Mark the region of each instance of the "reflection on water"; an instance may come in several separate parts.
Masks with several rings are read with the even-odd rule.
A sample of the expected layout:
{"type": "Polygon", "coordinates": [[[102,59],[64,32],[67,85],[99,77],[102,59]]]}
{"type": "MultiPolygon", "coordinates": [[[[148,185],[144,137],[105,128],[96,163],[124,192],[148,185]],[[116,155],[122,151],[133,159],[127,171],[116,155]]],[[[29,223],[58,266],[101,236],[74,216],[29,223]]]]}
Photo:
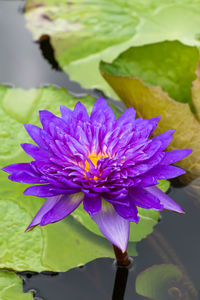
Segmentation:
{"type": "MultiPolygon", "coordinates": [[[[138,256],[135,260],[134,267],[127,272],[127,270],[116,270],[112,259],[102,258],[89,263],[82,268],[76,268],[64,273],[57,274],[45,273],[39,274],[25,273],[21,274],[25,278],[24,291],[35,290],[35,295],[46,300],[59,300],[64,299],[74,300],[79,299],[96,300],[100,299],[129,300],[151,299],[162,300],[180,299],[187,300],[195,300],[199,299],[198,293],[199,289],[200,267],[200,237],[199,233],[200,223],[200,203],[199,199],[200,181],[196,181],[195,184],[184,187],[173,187],[170,192],[170,196],[178,202],[186,211],[185,216],[174,213],[163,212],[161,220],[153,234],[138,244],[138,256]]],[[[42,56],[40,47],[46,47],[46,51],[50,53],[53,60],[52,48],[47,49],[49,45],[33,43],[31,35],[25,28],[24,18],[19,8],[24,1],[4,1],[0,0],[0,35],[1,39],[0,56],[0,83],[7,83],[24,88],[38,87],[43,84],[56,84],[64,87],[76,94],[87,92],[76,83],[70,82],[68,76],[57,68],[53,69],[49,63],[42,56]]],[[[92,91],[95,98],[99,95],[97,91],[92,91]]]]}

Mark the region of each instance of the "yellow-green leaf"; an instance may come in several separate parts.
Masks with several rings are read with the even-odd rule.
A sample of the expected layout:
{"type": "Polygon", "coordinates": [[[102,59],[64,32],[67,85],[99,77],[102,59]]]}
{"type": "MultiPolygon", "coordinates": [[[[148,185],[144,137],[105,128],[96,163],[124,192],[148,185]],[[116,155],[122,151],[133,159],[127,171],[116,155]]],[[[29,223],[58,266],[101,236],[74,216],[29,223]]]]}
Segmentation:
{"type": "Polygon", "coordinates": [[[0,270],[0,299],[3,300],[33,300],[33,296],[32,293],[28,293],[24,294],[23,291],[23,286],[22,279],[13,272],[12,272],[5,270],[0,270]]]}
{"type": "MultiPolygon", "coordinates": [[[[146,118],[151,118],[160,115],[161,119],[154,133],[156,135],[171,129],[176,129],[173,139],[168,148],[170,150],[185,148],[193,148],[193,153],[178,163],[178,165],[185,169],[194,176],[200,176],[200,124],[197,117],[199,106],[199,82],[195,81],[195,85],[193,87],[193,100],[191,97],[191,102],[196,108],[196,115],[191,111],[189,103],[190,98],[187,103],[178,102],[173,99],[159,86],[152,86],[140,78],[131,76],[128,64],[131,59],[130,52],[129,54],[127,50],[127,61],[125,54],[123,58],[124,64],[122,68],[126,70],[126,74],[121,74],[122,67],[119,68],[119,61],[121,61],[121,56],[111,64],[105,63],[102,62],[100,67],[102,74],[105,79],[128,107],[133,106],[136,110],[139,117],[146,118]]],[[[145,68],[143,74],[141,69],[140,76],[143,78],[148,70],[145,68]]],[[[153,75],[160,77],[159,68],[159,64],[157,67],[157,72],[153,75]]],[[[167,76],[169,76],[171,69],[166,68],[167,76]]],[[[149,46],[142,46],[148,51],[149,46]]],[[[182,68],[179,64],[177,68],[182,68]]],[[[149,61],[152,59],[149,56],[149,61]]],[[[158,52],[160,43],[158,45],[158,52]]],[[[170,58],[170,51],[168,54],[170,58]]],[[[135,56],[132,59],[135,60],[135,56]]],[[[173,72],[177,72],[174,69],[173,72]]]]}

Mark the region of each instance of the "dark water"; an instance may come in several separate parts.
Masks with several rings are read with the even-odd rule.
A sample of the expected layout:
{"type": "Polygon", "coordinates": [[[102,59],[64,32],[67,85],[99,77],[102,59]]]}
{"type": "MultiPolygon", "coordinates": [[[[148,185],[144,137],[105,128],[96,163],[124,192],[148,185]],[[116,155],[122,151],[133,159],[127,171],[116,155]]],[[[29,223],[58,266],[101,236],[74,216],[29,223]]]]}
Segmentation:
{"type": "MultiPolygon", "coordinates": [[[[51,273],[36,274],[28,272],[21,274],[24,279],[24,292],[32,290],[37,299],[52,300],[60,300],[64,299],[75,300],[81,299],[85,300],[100,299],[129,300],[152,299],[163,300],[178,299],[193,300],[200,299],[199,293],[200,285],[200,198],[189,195],[187,187],[179,187],[175,181],[170,191],[170,196],[179,203],[180,203],[186,212],[185,216],[169,212],[163,212],[162,217],[153,234],[138,244],[137,248],[139,256],[134,261],[133,269],[116,269],[112,259],[101,258],[91,262],[81,268],[76,268],[64,273],[55,274],[51,273]],[[154,271],[160,264],[159,275],[154,283],[152,279],[152,273],[148,271],[143,286],[150,285],[152,290],[146,297],[140,296],[136,293],[135,281],[139,274],[151,266],[154,271]],[[182,279],[173,280],[166,277],[166,269],[164,265],[174,264],[182,274],[182,279]]],[[[24,1],[0,1],[0,83],[25,88],[38,87],[45,84],[53,84],[64,87],[77,95],[87,93],[78,83],[71,82],[66,74],[61,71],[53,58],[52,50],[47,40],[41,44],[33,43],[31,34],[25,27],[25,23],[22,11],[24,1]]],[[[99,95],[99,91],[91,91],[96,99],[99,95]]]]}

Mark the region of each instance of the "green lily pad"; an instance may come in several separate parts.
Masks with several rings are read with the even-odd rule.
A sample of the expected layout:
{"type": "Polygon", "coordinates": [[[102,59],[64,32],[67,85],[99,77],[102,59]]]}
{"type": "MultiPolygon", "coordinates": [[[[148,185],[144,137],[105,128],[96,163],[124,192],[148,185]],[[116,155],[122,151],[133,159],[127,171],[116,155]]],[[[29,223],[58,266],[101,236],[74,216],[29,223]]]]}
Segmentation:
{"type": "Polygon", "coordinates": [[[173,139],[168,148],[170,150],[185,148],[193,148],[193,153],[179,162],[177,164],[188,171],[189,177],[195,177],[200,175],[200,134],[199,111],[200,83],[198,78],[196,78],[195,73],[199,57],[198,50],[190,46],[182,45],[178,42],[165,42],[152,45],[147,45],[130,49],[116,59],[112,64],[103,62],[99,65],[103,76],[127,106],[132,106],[136,109],[138,116],[145,118],[151,118],[160,115],[161,119],[154,133],[156,135],[161,133],[170,129],[176,129],[173,139]],[[141,50],[143,56],[139,58],[139,50],[141,50]],[[163,60],[163,66],[161,62],[161,53],[163,60]],[[162,84],[161,88],[156,85],[162,84]],[[171,96],[177,97],[174,100],[171,96]],[[160,64],[155,63],[160,60],[160,64]],[[168,48],[167,52],[163,51],[168,48]],[[184,84],[185,88],[181,85],[184,84]]]}
{"type": "Polygon", "coordinates": [[[140,77],[144,83],[150,86],[162,86],[163,91],[167,92],[170,97],[179,102],[191,102],[191,90],[192,82],[197,78],[195,73],[199,59],[199,51],[197,47],[187,46],[177,41],[169,42],[162,42],[144,46],[132,47],[120,55],[113,63],[109,64],[102,62],[100,71],[121,76],[140,77]]]}
{"type": "MultiPolygon", "coordinates": [[[[43,227],[37,227],[32,231],[25,233],[25,230],[46,199],[29,196],[23,196],[23,190],[28,186],[24,184],[12,182],[7,179],[7,174],[1,171],[0,178],[0,268],[12,269],[18,271],[23,271],[27,270],[40,272],[45,270],[54,271],[65,271],[78,265],[103,256],[113,257],[113,252],[111,244],[104,238],[95,235],[86,229],[79,223],[70,216],[63,221],[43,227]]],[[[33,89],[29,90],[15,89],[4,86],[0,86],[0,99],[1,103],[0,110],[0,140],[1,144],[0,155],[2,167],[11,163],[22,162],[30,160],[30,157],[23,152],[20,147],[20,143],[31,141],[23,126],[24,122],[37,125],[40,125],[38,111],[43,109],[47,109],[59,115],[59,105],[65,105],[72,109],[78,100],[70,95],[66,90],[52,87],[41,88],[37,90],[33,89]],[[16,98],[17,105],[13,104],[16,98]]],[[[80,99],[90,113],[95,101],[90,95],[80,99]]],[[[130,243],[130,255],[137,256],[135,243],[130,243]]]]}
{"type": "Polygon", "coordinates": [[[161,300],[178,299],[178,296],[182,294],[183,292],[181,281],[183,277],[181,270],[175,265],[155,265],[142,272],[137,276],[135,284],[136,290],[138,294],[148,298],[149,299],[157,300],[161,300]]]}
{"type": "Polygon", "coordinates": [[[114,59],[122,52],[126,50],[131,46],[140,45],[166,40],[179,40],[190,45],[199,45],[200,21],[199,15],[200,11],[200,4],[194,0],[151,0],[147,1],[117,0],[74,0],[66,2],[65,0],[27,0],[25,7],[25,15],[27,23],[27,27],[31,30],[34,40],[39,40],[48,35],[55,52],[55,56],[60,66],[69,74],[71,79],[80,82],[83,87],[90,88],[95,87],[103,90],[109,95],[113,95],[112,91],[106,83],[101,77],[98,71],[99,61],[103,59],[110,62],[114,59]]]}
{"type": "Polygon", "coordinates": [[[22,285],[22,279],[13,272],[8,271],[4,270],[1,270],[0,273],[0,299],[3,300],[33,300],[33,296],[32,293],[28,293],[24,294],[23,292],[22,285]]]}

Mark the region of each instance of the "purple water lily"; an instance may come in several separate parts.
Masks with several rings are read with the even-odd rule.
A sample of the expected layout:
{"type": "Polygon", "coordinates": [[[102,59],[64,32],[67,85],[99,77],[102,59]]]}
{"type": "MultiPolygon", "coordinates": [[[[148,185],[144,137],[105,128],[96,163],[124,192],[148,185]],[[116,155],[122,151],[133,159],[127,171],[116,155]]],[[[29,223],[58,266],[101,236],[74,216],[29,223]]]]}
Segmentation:
{"type": "Polygon", "coordinates": [[[160,116],[152,119],[135,119],[135,112],[133,108],[129,108],[116,120],[115,115],[104,99],[100,98],[94,105],[91,115],[89,116],[85,107],[78,101],[73,111],[61,105],[61,118],[48,111],[40,111],[40,118],[43,128],[32,125],[24,125],[27,131],[37,146],[26,143],[21,145],[25,152],[35,160],[28,163],[19,163],[8,166],[2,169],[10,174],[9,180],[32,184],[37,184],[27,188],[24,192],[25,195],[31,195],[48,198],[32,221],[27,230],[37,225],[41,226],[56,222],[71,214],[83,201],[83,208],[92,218],[106,238],[124,252],[127,248],[129,233],[130,222],[138,223],[139,219],[137,207],[158,210],[168,209],[176,212],[183,213],[183,209],[164,193],[156,187],[159,179],[170,179],[185,173],[182,169],[170,165],[182,159],[191,153],[191,149],[177,150],[165,152],[163,151],[171,141],[174,130],[170,130],[155,137],[149,138],[159,122],[160,116]]]}

